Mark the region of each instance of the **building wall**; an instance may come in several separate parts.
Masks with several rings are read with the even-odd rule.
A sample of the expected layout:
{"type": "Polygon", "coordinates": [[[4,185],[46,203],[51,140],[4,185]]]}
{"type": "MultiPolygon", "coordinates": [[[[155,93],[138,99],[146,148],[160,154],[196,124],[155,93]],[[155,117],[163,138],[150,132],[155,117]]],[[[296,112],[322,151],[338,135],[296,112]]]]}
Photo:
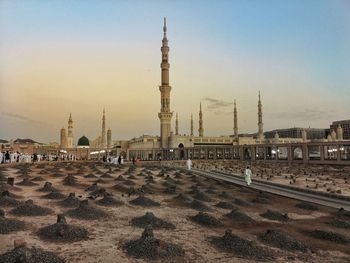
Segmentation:
{"type": "Polygon", "coordinates": [[[343,129],[343,139],[345,140],[349,140],[350,138],[350,120],[344,120],[340,121],[333,121],[331,125],[330,126],[330,130],[334,130],[336,131],[339,124],[343,129]]]}

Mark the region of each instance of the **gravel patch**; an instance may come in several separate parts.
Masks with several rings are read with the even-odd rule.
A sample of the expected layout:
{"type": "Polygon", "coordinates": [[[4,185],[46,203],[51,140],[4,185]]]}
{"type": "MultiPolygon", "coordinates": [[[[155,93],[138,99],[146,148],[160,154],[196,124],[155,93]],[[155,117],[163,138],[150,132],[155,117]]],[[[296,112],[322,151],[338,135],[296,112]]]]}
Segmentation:
{"type": "Polygon", "coordinates": [[[116,207],[124,205],[124,202],[121,200],[117,198],[112,196],[109,194],[105,194],[103,198],[97,201],[96,204],[103,206],[104,206],[116,207]]]}
{"type": "Polygon", "coordinates": [[[20,204],[15,208],[10,211],[11,214],[23,216],[44,216],[52,213],[53,212],[51,209],[42,207],[34,204],[32,200],[29,199],[23,203],[20,204]]]}
{"type": "Polygon", "coordinates": [[[87,220],[95,220],[105,218],[107,217],[107,213],[90,205],[89,206],[88,200],[83,200],[82,202],[81,200],[79,207],[75,209],[71,210],[68,211],[67,214],[69,216],[80,219],[87,220]]]}
{"type": "Polygon", "coordinates": [[[45,240],[52,242],[65,242],[69,243],[87,239],[89,234],[87,230],[81,227],[67,224],[65,219],[63,215],[59,215],[56,224],[50,225],[46,227],[41,228],[37,233],[39,237],[45,240]]]}
{"type": "Polygon", "coordinates": [[[1,255],[0,256],[0,262],[7,263],[64,263],[65,261],[53,253],[52,252],[48,252],[38,248],[29,248],[22,246],[14,249],[1,255]]]}
{"type": "Polygon", "coordinates": [[[199,192],[193,196],[195,199],[202,201],[209,202],[213,201],[210,197],[202,192],[199,192]]]}
{"type": "Polygon", "coordinates": [[[200,211],[211,211],[211,209],[202,202],[198,200],[193,200],[189,205],[190,208],[200,211]]]}
{"type": "Polygon", "coordinates": [[[227,252],[232,253],[236,256],[257,261],[272,261],[275,257],[272,251],[259,246],[254,242],[240,237],[236,235],[232,234],[231,230],[226,230],[224,236],[220,237],[210,237],[209,242],[213,245],[219,250],[227,252]]]}
{"type": "Polygon", "coordinates": [[[78,207],[80,204],[80,200],[75,195],[75,193],[70,193],[68,197],[65,199],[59,202],[59,206],[60,205],[63,207],[78,207]]]}
{"type": "Polygon", "coordinates": [[[320,209],[316,206],[310,203],[304,202],[302,202],[295,205],[295,206],[302,209],[306,210],[315,211],[319,210],[320,209]]]}
{"type": "Polygon", "coordinates": [[[346,220],[342,220],[342,219],[335,218],[334,220],[330,222],[330,226],[331,225],[335,227],[349,229],[350,227],[350,221],[346,220]]]}
{"type": "Polygon", "coordinates": [[[12,232],[15,232],[20,231],[25,229],[25,223],[21,221],[15,219],[11,219],[5,218],[5,214],[3,210],[0,210],[0,234],[8,234],[12,232]]]}
{"type": "Polygon", "coordinates": [[[277,211],[267,210],[266,212],[260,215],[261,216],[268,219],[283,222],[285,222],[289,220],[288,214],[283,214],[277,211]]]}
{"type": "Polygon", "coordinates": [[[9,207],[11,207],[16,206],[20,204],[20,201],[17,200],[13,197],[9,196],[9,192],[7,191],[5,191],[1,193],[0,198],[0,206],[9,207]]]}
{"type": "Polygon", "coordinates": [[[307,233],[309,234],[309,235],[315,238],[329,241],[334,242],[340,244],[345,244],[350,243],[350,240],[346,237],[340,234],[334,232],[330,232],[319,230],[315,230],[307,233]]]}
{"type": "Polygon", "coordinates": [[[59,191],[55,188],[54,188],[51,182],[45,182],[44,186],[42,188],[38,189],[38,191],[42,192],[46,192],[59,191]]]}
{"type": "Polygon", "coordinates": [[[237,208],[231,203],[222,201],[214,205],[217,207],[225,209],[233,209],[237,208]]]}
{"type": "Polygon", "coordinates": [[[65,177],[63,181],[63,185],[70,186],[76,186],[77,184],[77,180],[73,175],[69,175],[65,177]]]}
{"type": "Polygon", "coordinates": [[[285,250],[292,251],[296,251],[307,252],[309,247],[290,236],[286,234],[279,230],[269,229],[264,233],[259,235],[258,236],[259,240],[268,245],[279,248],[285,250]]]}
{"type": "Polygon", "coordinates": [[[174,244],[168,243],[161,240],[155,238],[153,234],[153,230],[151,226],[145,228],[141,238],[135,240],[131,240],[127,242],[123,245],[123,250],[129,255],[136,258],[140,258],[148,260],[161,260],[161,262],[173,262],[174,259],[183,257],[185,253],[183,249],[179,246],[174,244]]]}
{"type": "Polygon", "coordinates": [[[175,225],[166,221],[156,217],[152,212],[145,212],[147,213],[143,216],[134,218],[131,220],[131,225],[138,227],[144,228],[148,226],[149,225],[154,229],[175,229],[175,225]]]}
{"type": "Polygon", "coordinates": [[[20,182],[15,185],[24,186],[35,186],[39,184],[32,182],[29,178],[25,178],[20,182]]]}
{"type": "Polygon", "coordinates": [[[41,197],[41,198],[48,199],[61,199],[65,198],[65,195],[61,193],[58,191],[53,191],[49,193],[41,197]]]}
{"type": "Polygon", "coordinates": [[[223,215],[226,217],[236,222],[246,224],[255,224],[256,222],[256,221],[244,213],[236,209],[233,209],[230,213],[223,215]]]}
{"type": "Polygon", "coordinates": [[[152,200],[146,197],[141,195],[142,196],[137,197],[137,198],[130,201],[130,204],[141,206],[147,207],[156,206],[160,206],[160,204],[159,203],[152,200]]]}
{"type": "Polygon", "coordinates": [[[223,226],[223,223],[221,221],[214,217],[208,214],[203,212],[199,212],[197,215],[189,217],[191,220],[201,225],[209,227],[218,227],[223,226]]]}

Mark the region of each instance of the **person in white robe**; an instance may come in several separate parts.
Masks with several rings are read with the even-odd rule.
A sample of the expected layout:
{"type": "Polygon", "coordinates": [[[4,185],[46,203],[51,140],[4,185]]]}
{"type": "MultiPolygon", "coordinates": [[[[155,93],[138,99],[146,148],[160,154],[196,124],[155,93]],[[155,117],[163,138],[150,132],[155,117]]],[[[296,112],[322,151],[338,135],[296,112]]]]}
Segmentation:
{"type": "Polygon", "coordinates": [[[249,186],[251,184],[252,180],[251,181],[252,173],[252,172],[249,166],[247,166],[244,173],[245,179],[247,186],[249,186]]]}
{"type": "Polygon", "coordinates": [[[186,162],[187,170],[191,170],[192,166],[192,162],[190,158],[188,158],[188,160],[186,162]]]}

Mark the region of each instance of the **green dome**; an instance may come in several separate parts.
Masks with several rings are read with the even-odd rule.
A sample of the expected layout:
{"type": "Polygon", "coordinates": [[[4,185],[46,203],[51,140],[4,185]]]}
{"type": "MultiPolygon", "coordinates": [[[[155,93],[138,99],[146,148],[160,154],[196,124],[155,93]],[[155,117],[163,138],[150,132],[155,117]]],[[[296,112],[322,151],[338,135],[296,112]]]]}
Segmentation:
{"type": "Polygon", "coordinates": [[[83,136],[80,138],[79,138],[78,142],[78,146],[89,146],[89,139],[87,137],[83,136]]]}

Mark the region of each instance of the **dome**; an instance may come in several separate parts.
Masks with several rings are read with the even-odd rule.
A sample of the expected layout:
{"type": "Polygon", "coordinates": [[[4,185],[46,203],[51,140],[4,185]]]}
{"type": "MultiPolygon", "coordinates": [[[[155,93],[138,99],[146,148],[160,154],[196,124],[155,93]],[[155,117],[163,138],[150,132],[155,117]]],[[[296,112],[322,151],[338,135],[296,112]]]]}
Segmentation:
{"type": "Polygon", "coordinates": [[[85,136],[81,136],[83,137],[79,138],[78,142],[78,146],[89,146],[89,139],[85,136]]]}

